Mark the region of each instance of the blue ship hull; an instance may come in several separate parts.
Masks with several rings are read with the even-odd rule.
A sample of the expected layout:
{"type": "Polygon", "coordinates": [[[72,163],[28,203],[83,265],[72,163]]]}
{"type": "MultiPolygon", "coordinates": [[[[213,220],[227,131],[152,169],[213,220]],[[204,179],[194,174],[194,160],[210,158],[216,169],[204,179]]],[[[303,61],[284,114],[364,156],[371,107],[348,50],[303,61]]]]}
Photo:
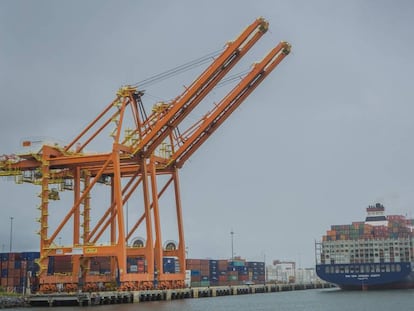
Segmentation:
{"type": "Polygon", "coordinates": [[[348,290],[390,289],[414,288],[414,273],[412,270],[412,262],[400,262],[398,263],[385,263],[343,264],[316,264],[316,272],[319,278],[327,282],[334,284],[343,289],[348,290]]]}

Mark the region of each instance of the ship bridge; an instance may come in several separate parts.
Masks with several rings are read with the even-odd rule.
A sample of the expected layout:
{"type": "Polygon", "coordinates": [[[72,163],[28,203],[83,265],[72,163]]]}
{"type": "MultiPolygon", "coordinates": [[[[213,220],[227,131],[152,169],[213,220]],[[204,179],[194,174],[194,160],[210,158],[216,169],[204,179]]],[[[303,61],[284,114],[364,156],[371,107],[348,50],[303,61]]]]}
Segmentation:
{"type": "Polygon", "coordinates": [[[386,226],[388,225],[388,221],[384,213],[385,213],[385,208],[382,204],[378,203],[374,204],[376,205],[368,206],[366,210],[367,212],[367,216],[365,220],[365,224],[368,224],[374,226],[386,226]]]}

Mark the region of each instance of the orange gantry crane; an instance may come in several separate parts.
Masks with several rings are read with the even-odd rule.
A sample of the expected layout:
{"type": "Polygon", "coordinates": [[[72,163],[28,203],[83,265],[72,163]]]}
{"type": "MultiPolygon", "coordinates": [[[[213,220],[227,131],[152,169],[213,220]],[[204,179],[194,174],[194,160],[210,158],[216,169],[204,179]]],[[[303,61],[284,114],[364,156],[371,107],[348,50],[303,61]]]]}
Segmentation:
{"type": "Polygon", "coordinates": [[[178,172],[185,162],[283,59],[291,51],[288,42],[281,42],[253,67],[227,95],[198,121],[187,127],[185,131],[179,130],[190,114],[268,29],[268,21],[259,17],[233,41],[228,43],[224,50],[200,76],[179,96],[170,102],[155,104],[150,115],[146,114],[142,101],[143,91],[131,86],[122,87],[115,98],[73,141],[66,145],[43,143],[35,150],[29,140],[23,143],[29,150],[17,156],[3,156],[0,160],[0,176],[15,176],[17,183],[27,182],[40,185],[40,251],[38,280],[40,292],[109,289],[132,290],[183,287],[185,278],[185,244],[178,172]],[[161,203],[165,201],[166,192],[174,195],[177,241],[166,240],[162,235],[161,203]],[[50,203],[59,199],[63,190],[73,191],[70,206],[53,231],[49,230],[50,203]],[[88,152],[107,128],[111,128],[112,148],[110,152],[88,152]],[[129,229],[124,208],[138,192],[139,202],[131,208],[141,214],[134,219],[134,224],[129,229]],[[71,225],[71,245],[57,245],[56,240],[64,229],[71,225]],[[164,267],[165,258],[173,258],[176,266],[173,273],[164,267]],[[110,191],[97,201],[95,197],[102,189],[102,183],[110,191]],[[70,258],[66,265],[62,265],[64,258],[70,258]],[[139,231],[144,237],[135,237],[139,231]],[[102,205],[106,198],[107,206],[102,205]]]}

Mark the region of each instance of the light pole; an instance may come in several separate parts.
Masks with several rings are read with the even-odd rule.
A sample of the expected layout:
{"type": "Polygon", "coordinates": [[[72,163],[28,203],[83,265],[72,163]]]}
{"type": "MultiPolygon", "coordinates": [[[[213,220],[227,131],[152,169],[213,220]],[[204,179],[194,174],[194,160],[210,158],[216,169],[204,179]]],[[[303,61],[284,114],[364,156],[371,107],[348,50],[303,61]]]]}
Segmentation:
{"type": "Polygon", "coordinates": [[[13,226],[13,221],[14,217],[10,217],[10,238],[9,251],[11,254],[12,250],[12,242],[13,226]]]}
{"type": "Polygon", "coordinates": [[[234,241],[233,242],[234,238],[234,233],[233,228],[230,233],[231,235],[231,259],[233,263],[234,257],[234,251],[233,247],[234,241]]]}
{"type": "Polygon", "coordinates": [[[266,285],[267,278],[268,276],[266,262],[266,256],[265,252],[263,252],[264,266],[265,271],[264,269],[265,276],[264,283],[266,285]]]}

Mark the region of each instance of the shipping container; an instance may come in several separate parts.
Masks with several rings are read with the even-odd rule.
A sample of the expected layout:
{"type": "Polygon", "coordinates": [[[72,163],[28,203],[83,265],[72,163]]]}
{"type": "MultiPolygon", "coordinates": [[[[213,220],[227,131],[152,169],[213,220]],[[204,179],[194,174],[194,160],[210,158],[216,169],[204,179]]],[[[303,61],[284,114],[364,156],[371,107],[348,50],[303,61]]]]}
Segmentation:
{"type": "Polygon", "coordinates": [[[203,280],[200,282],[200,286],[203,287],[209,287],[210,285],[210,281],[208,280],[203,280]]]}
{"type": "Polygon", "coordinates": [[[177,263],[177,259],[173,257],[164,257],[163,260],[163,272],[166,273],[176,273],[177,271],[176,272],[177,263]]]}
{"type": "Polygon", "coordinates": [[[9,253],[1,253],[0,255],[2,263],[4,261],[8,261],[9,259],[9,253]]]}

